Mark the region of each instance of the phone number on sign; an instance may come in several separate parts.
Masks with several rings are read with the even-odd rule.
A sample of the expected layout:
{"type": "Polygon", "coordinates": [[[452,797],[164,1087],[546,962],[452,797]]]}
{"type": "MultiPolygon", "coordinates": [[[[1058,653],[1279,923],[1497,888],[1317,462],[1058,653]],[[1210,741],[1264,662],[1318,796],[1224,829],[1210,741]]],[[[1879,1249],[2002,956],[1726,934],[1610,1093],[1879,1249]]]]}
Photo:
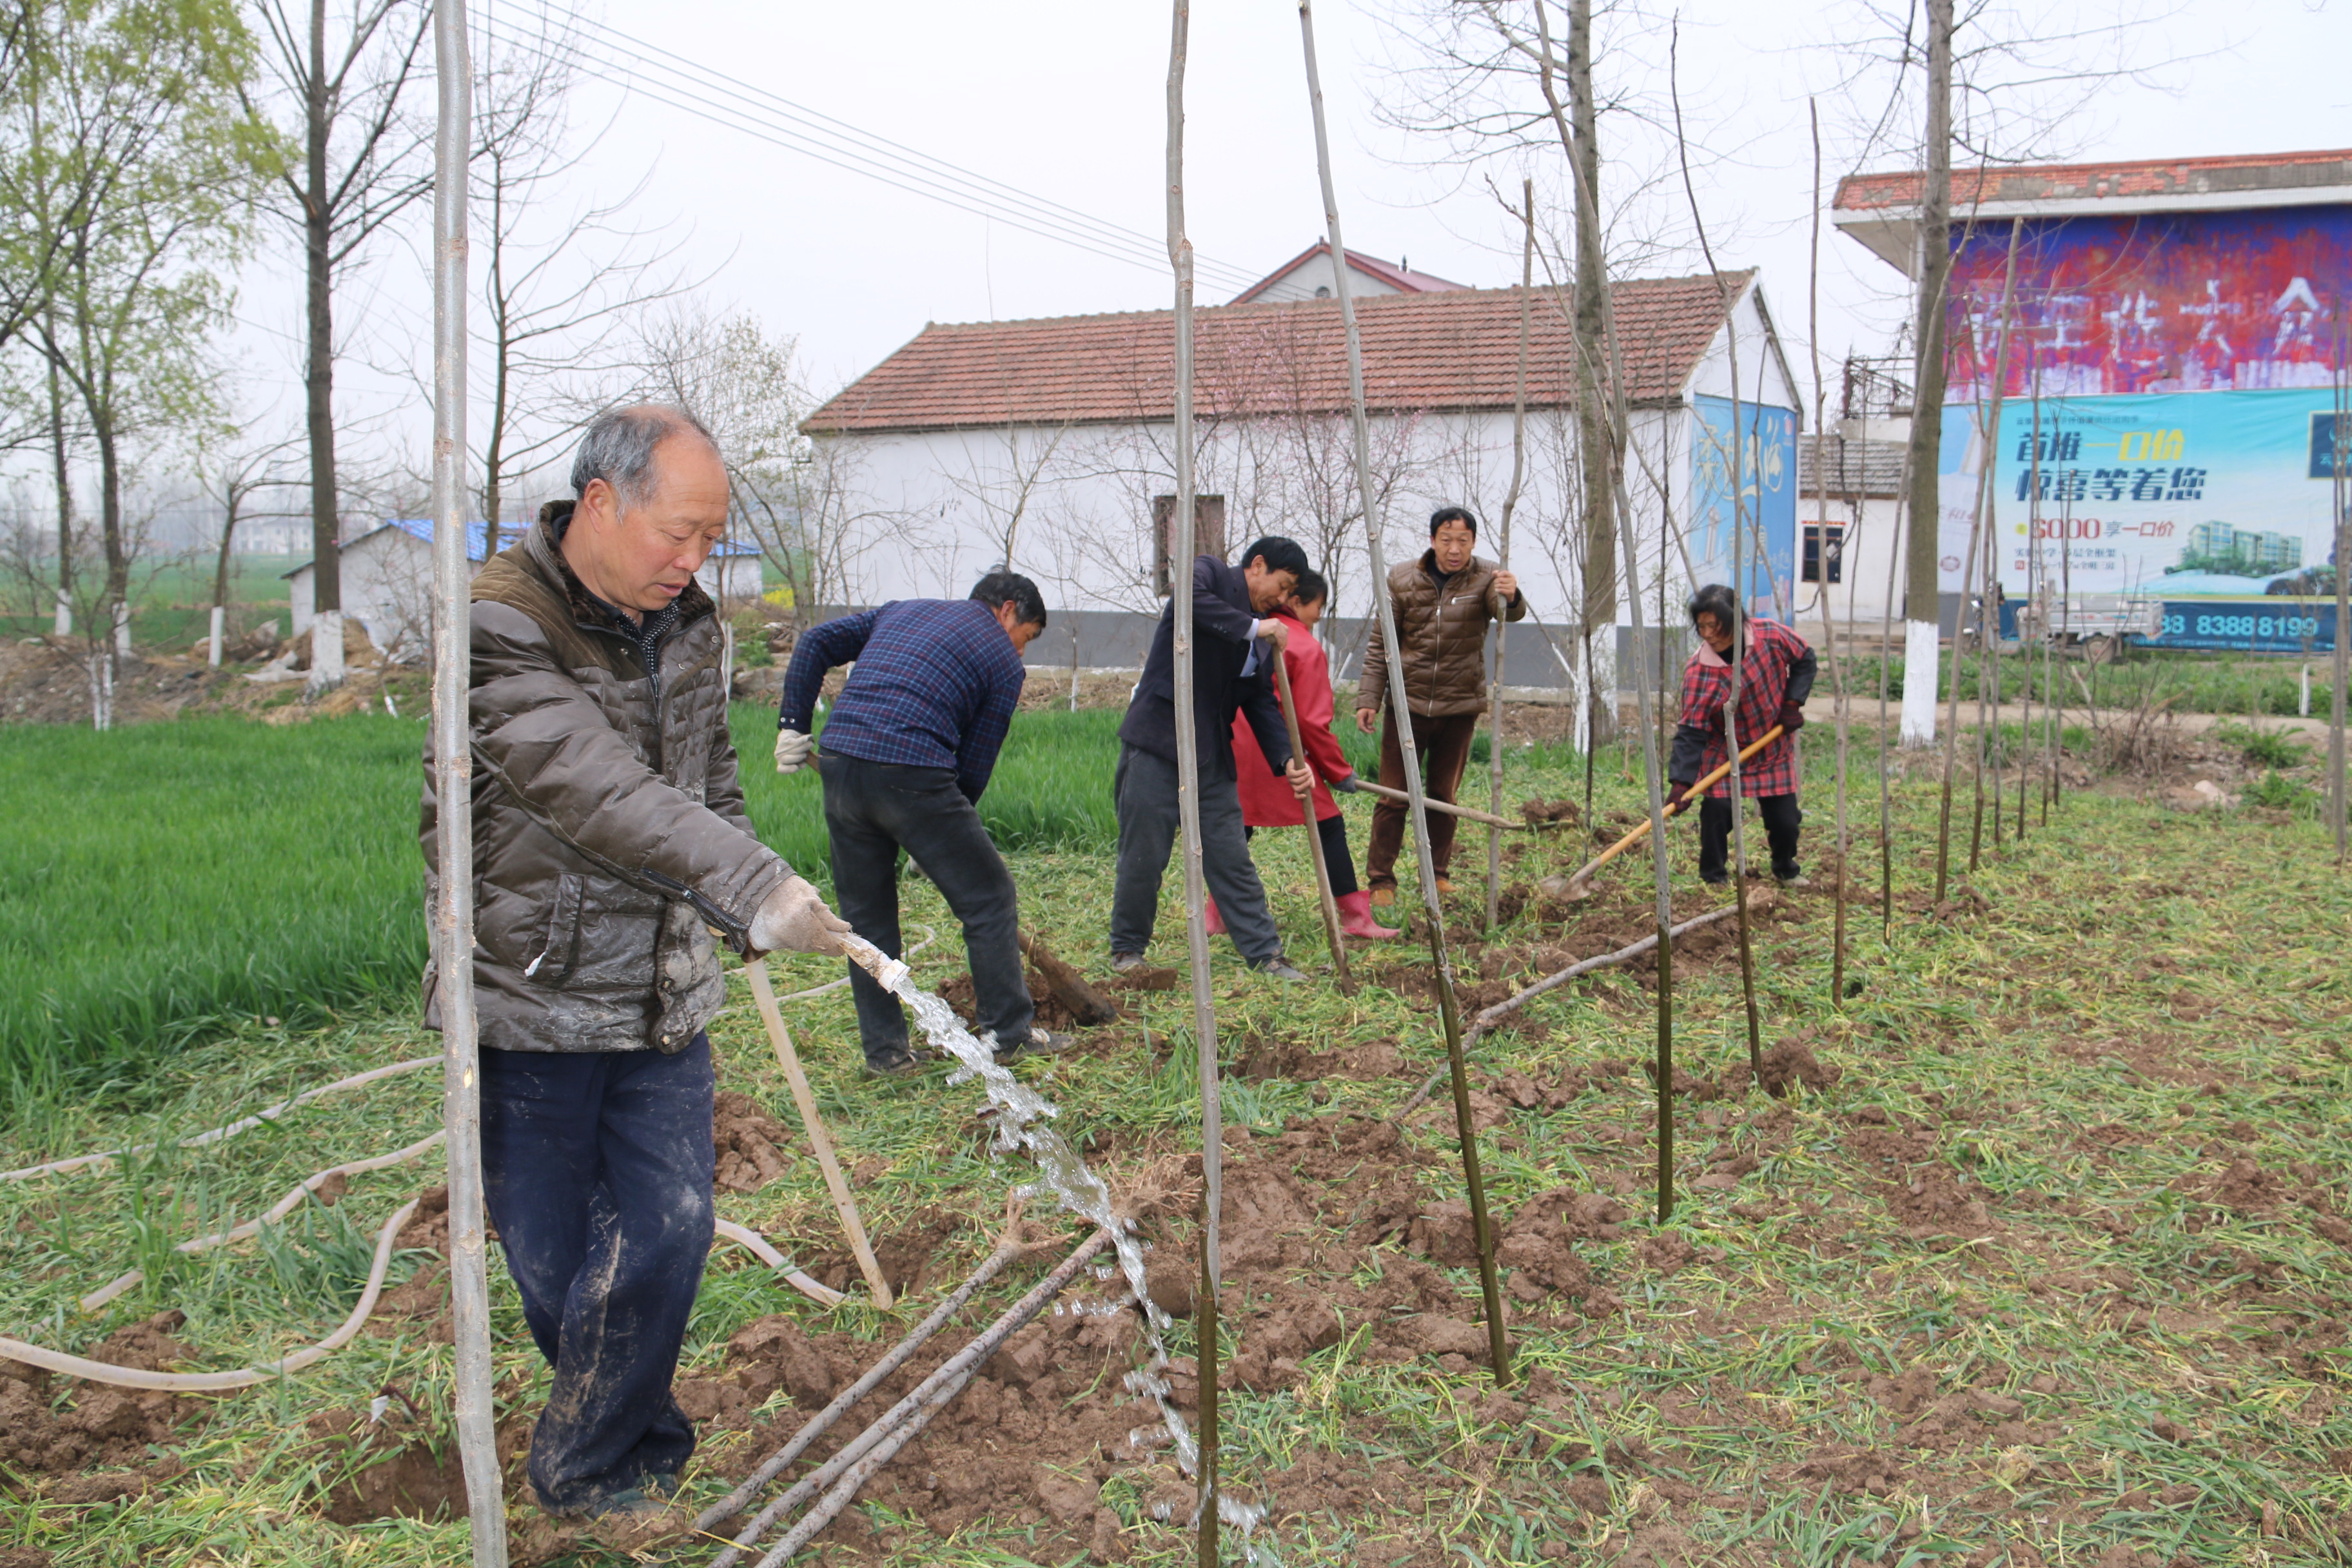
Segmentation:
{"type": "Polygon", "coordinates": [[[2227,637],[2293,638],[2316,637],[2320,628],[2317,617],[2240,615],[2167,614],[2163,616],[2164,635],[2227,637]]]}

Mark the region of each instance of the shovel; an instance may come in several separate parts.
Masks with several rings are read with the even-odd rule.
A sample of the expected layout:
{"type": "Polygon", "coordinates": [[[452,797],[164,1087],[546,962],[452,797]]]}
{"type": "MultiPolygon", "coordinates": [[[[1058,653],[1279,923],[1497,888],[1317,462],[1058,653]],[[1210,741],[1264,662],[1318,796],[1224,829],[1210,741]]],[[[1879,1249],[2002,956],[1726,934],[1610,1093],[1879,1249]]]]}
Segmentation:
{"type": "MultiPolygon", "coordinates": [[[[1652,825],[1647,819],[1576,872],[1557,885],[1549,878],[1540,887],[1550,896],[1573,901],[1586,900],[1594,895],[1590,880],[1601,867],[1648,836],[1652,825]]],[[[1698,798],[1730,773],[1732,763],[1728,760],[1698,781],[1686,795],[1685,800],[1698,798]]],[[[1782,735],[1782,726],[1776,725],[1739,752],[1743,762],[1782,735]]],[[[1670,818],[1679,813],[1679,804],[1665,806],[1664,816],[1670,818]]]]}

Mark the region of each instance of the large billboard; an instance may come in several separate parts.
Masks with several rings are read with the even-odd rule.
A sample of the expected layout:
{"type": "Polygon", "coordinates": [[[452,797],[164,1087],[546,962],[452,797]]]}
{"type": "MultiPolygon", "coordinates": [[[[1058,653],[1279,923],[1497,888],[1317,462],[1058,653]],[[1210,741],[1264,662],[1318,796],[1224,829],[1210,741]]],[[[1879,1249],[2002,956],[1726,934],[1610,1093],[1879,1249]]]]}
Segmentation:
{"type": "Polygon", "coordinates": [[[1989,503],[1998,577],[2011,598],[2043,584],[2076,595],[2132,594],[2163,601],[2163,643],[2287,650],[2331,646],[2335,559],[2336,449],[2351,371],[2352,208],[2295,208],[2042,221],[1983,226],[1959,238],[1955,259],[1949,387],[1941,436],[1939,586],[1957,593],[1979,497],[1989,503]]]}
{"type": "Polygon", "coordinates": [[[1786,619],[1793,613],[1797,498],[1795,414],[1792,410],[1741,401],[1736,427],[1731,401],[1702,395],[1695,399],[1691,518],[1688,537],[1692,568],[1699,584],[1732,582],[1735,538],[1746,570],[1745,599],[1753,607],[1786,619]],[[1742,475],[1737,501],[1729,482],[1736,444],[1742,475]]]}

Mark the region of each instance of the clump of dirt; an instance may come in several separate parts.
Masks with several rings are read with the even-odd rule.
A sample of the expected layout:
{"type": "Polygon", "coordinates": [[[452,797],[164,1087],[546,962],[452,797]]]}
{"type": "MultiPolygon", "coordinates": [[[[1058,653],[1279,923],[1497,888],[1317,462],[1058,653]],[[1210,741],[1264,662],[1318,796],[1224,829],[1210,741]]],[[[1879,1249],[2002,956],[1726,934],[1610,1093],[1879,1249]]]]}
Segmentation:
{"type": "Polygon", "coordinates": [[[785,1173],[790,1157],[789,1132],[766,1108],[748,1094],[724,1090],[715,1096],[713,1137],[716,1159],[715,1185],[719,1191],[741,1194],[756,1193],[785,1173]]]}
{"type": "Polygon", "coordinates": [[[447,1187],[444,1184],[425,1189],[419,1196],[418,1207],[395,1238],[396,1252],[425,1251],[434,1256],[407,1280],[383,1291],[364,1331],[377,1336],[411,1331],[404,1325],[425,1320],[425,1338],[433,1344],[454,1344],[454,1326],[446,1276],[450,1252],[447,1187]]]}
{"type": "Polygon", "coordinates": [[[1890,1496],[1901,1486],[1905,1472],[1897,1457],[1881,1450],[1832,1448],[1822,1450],[1802,1463],[1797,1470],[1798,1479],[1815,1483],[1827,1482],[1841,1495],[1890,1496]]]}
{"type": "Polygon", "coordinates": [[[2265,1170],[2250,1158],[2232,1159],[2223,1173],[2210,1183],[2206,1190],[2210,1201],[2242,1214],[2265,1212],[2291,1195],[2290,1184],[2277,1174],[2265,1170]]]}
{"type": "Polygon", "coordinates": [[[1575,801],[1566,798],[1549,800],[1531,798],[1523,801],[1519,806],[1522,818],[1530,823],[1560,823],[1574,824],[1583,820],[1582,808],[1575,801]]]}
{"type": "MultiPolygon", "coordinates": [[[[468,1508],[467,1489],[454,1435],[432,1429],[428,1415],[402,1389],[388,1385],[369,1410],[340,1409],[315,1414],[306,1424],[314,1456],[332,1479],[321,1488],[321,1511],[331,1521],[346,1526],[393,1517],[429,1520],[463,1516],[468,1508]]],[[[520,1411],[497,1427],[495,1442],[509,1504],[530,1508],[533,1503],[523,1466],[533,1423],[520,1411]]]]}
{"type": "Polygon", "coordinates": [[[1109,979],[1098,983],[1098,988],[1108,991],[1160,992],[1176,990],[1182,981],[1181,972],[1171,967],[1145,964],[1112,975],[1109,979]]]}
{"type": "MultiPolygon", "coordinates": [[[[1835,1085],[1842,1069],[1822,1063],[1805,1040],[1807,1037],[1801,1036],[1784,1041],[1766,1052],[1761,1058],[1760,1086],[1774,1098],[1787,1098],[1797,1086],[1816,1093],[1835,1085]]],[[[1725,1071],[1724,1085],[1727,1092],[1735,1098],[1745,1094],[1750,1086],[1750,1068],[1741,1061],[1725,1071]]]]}
{"type": "Polygon", "coordinates": [[[1940,1159],[1937,1135],[1923,1128],[1904,1131],[1878,1107],[1866,1107],[1853,1118],[1854,1129],[1843,1139],[1844,1148],[1861,1167],[1884,1203],[1916,1237],[1951,1236],[1978,1239],[1994,1234],[1997,1228],[1990,1208],[1991,1190],[1972,1183],[1940,1159]]]}
{"type": "Polygon", "coordinates": [[[1244,1037],[1241,1054],[1233,1072],[1248,1080],[1280,1079],[1297,1080],[1315,1079],[1330,1076],[1339,1061],[1338,1053],[1316,1051],[1307,1041],[1278,1036],[1252,1034],[1244,1037]]]}
{"type": "MultiPolygon", "coordinates": [[[[1053,991],[1047,980],[1034,969],[1024,969],[1024,980],[1034,1006],[1035,1025],[1053,1031],[1067,1031],[1079,1026],[1067,1008],[1053,991]]],[[[959,973],[936,988],[936,994],[950,1006],[968,1028],[976,1028],[975,987],[969,971],[959,973]]]]}
{"type": "MultiPolygon", "coordinates": [[[[30,1473],[121,1469],[149,1463],[151,1447],[168,1447],[179,1427],[205,1407],[200,1403],[166,1392],[124,1388],[52,1375],[43,1369],[0,1359],[0,1462],[30,1473]],[[70,1396],[62,1409],[56,1403],[60,1391],[70,1396]]],[[[186,1320],[177,1310],[157,1313],[142,1322],[115,1331],[88,1352],[88,1359],[137,1370],[168,1371],[185,1359],[185,1350],[173,1336],[186,1320]]]]}

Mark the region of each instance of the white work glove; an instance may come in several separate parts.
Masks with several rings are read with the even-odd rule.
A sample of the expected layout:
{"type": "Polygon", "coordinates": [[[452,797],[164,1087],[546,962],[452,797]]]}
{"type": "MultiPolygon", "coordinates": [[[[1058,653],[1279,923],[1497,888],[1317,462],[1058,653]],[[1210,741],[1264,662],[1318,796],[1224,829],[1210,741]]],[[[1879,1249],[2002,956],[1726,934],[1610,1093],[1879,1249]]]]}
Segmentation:
{"type": "Polygon", "coordinates": [[[779,731],[774,752],[777,773],[790,775],[808,764],[813,752],[813,738],[803,731],[784,728],[779,731]]]}
{"type": "Polygon", "coordinates": [[[838,955],[846,951],[839,938],[851,931],[849,924],[826,906],[809,881],[796,875],[790,877],[769,896],[755,915],[749,931],[749,944],[754,954],[782,950],[838,955]]]}

